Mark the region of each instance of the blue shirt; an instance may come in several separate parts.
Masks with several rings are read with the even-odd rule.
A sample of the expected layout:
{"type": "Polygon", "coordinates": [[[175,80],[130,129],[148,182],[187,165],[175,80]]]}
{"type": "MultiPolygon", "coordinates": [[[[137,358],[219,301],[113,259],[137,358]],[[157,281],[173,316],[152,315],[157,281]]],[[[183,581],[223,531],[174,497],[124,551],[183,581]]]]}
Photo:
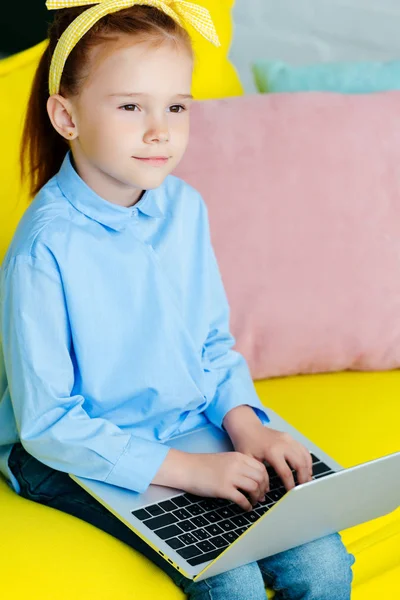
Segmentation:
{"type": "Polygon", "coordinates": [[[169,174],[158,188],[147,191],[133,207],[123,207],[101,198],[77,175],[69,150],[58,173],[38,192],[21,219],[5,257],[0,273],[0,470],[19,494],[19,485],[6,463],[13,443],[19,440],[30,454],[52,468],[144,493],[170,450],[164,442],[172,436],[211,422],[223,430],[222,421],[229,409],[244,404],[251,405],[264,424],[270,421],[257,395],[245,358],[232,348],[235,341],[229,330],[229,307],[211,241],[207,208],[200,194],[181,179],[169,174]]]}

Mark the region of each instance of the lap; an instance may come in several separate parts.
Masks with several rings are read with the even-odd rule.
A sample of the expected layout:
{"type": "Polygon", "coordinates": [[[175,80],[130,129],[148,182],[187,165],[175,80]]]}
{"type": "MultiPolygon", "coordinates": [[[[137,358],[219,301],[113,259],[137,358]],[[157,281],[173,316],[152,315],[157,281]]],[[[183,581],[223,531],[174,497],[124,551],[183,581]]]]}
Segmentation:
{"type": "Polygon", "coordinates": [[[9,461],[10,468],[21,486],[21,496],[70,514],[88,522],[127,544],[148,558],[170,576],[177,585],[193,598],[221,597],[240,598],[245,589],[247,599],[256,600],[265,598],[265,584],[277,590],[298,587],[300,580],[311,581],[317,574],[321,578],[323,573],[340,577],[354,561],[354,557],[348,554],[338,534],[334,534],[258,561],[250,563],[196,583],[182,575],[136,534],[69,477],[67,473],[55,470],[42,463],[26,452],[21,443],[16,443],[13,448],[9,461]]]}
{"type": "Polygon", "coordinates": [[[338,533],[335,533],[294,548],[242,566],[209,578],[197,584],[189,583],[185,591],[189,591],[202,584],[201,590],[205,595],[200,597],[217,599],[228,597],[232,600],[265,600],[265,585],[276,591],[276,600],[299,600],[303,599],[312,600],[350,600],[352,576],[351,566],[354,562],[354,556],[348,553],[338,533]]]}
{"type": "Polygon", "coordinates": [[[283,590],[287,591],[296,589],[296,594],[292,596],[290,592],[284,598],[302,598],[300,590],[321,589],[321,596],[315,591],[315,597],[341,599],[350,598],[350,590],[353,577],[351,567],[355,561],[354,556],[348,552],[343,543],[339,533],[334,533],[258,561],[264,580],[276,590],[283,590]],[[338,591],[336,597],[334,591],[335,587],[338,591]],[[327,589],[331,590],[327,596],[327,589]]]}

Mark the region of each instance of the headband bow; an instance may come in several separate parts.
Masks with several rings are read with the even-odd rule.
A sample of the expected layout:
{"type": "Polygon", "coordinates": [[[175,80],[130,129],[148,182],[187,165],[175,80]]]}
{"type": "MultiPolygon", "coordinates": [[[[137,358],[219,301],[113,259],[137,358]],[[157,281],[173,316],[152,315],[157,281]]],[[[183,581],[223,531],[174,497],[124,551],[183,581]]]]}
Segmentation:
{"type": "Polygon", "coordinates": [[[184,27],[183,21],[187,21],[202,35],[216,46],[221,45],[209,12],[206,8],[183,0],[100,0],[96,1],[90,0],[46,0],[46,7],[50,10],[96,4],[80,14],[67,28],[60,37],[53,54],[49,74],[49,95],[58,94],[64,65],[70,53],[76,44],[87,31],[101,18],[106,15],[137,4],[152,6],[161,10],[172,18],[180,25],[184,27]]]}

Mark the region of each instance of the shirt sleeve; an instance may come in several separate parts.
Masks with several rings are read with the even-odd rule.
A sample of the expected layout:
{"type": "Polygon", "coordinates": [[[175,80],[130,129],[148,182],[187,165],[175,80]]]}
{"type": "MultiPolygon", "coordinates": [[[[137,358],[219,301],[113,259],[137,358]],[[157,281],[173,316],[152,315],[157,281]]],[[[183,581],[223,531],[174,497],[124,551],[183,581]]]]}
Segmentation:
{"type": "Polygon", "coordinates": [[[85,398],[78,394],[73,394],[74,368],[71,352],[71,334],[62,281],[57,263],[48,250],[49,257],[17,256],[0,274],[0,327],[7,380],[21,444],[31,455],[52,468],[80,476],[105,482],[141,493],[146,490],[169,451],[169,447],[161,443],[134,436],[122,430],[107,419],[90,417],[85,409],[85,398]]]}
{"type": "Polygon", "coordinates": [[[205,237],[204,243],[207,254],[207,264],[209,291],[209,297],[208,308],[210,316],[210,323],[208,335],[203,350],[204,370],[217,378],[216,393],[204,411],[208,419],[220,429],[224,429],[222,422],[226,414],[235,407],[242,405],[248,405],[252,407],[263,424],[267,424],[270,420],[256,392],[247,362],[239,352],[232,349],[236,341],[230,330],[229,322],[230,318],[230,309],[216,257],[211,240],[208,210],[202,199],[203,213],[203,229],[205,237]]]}

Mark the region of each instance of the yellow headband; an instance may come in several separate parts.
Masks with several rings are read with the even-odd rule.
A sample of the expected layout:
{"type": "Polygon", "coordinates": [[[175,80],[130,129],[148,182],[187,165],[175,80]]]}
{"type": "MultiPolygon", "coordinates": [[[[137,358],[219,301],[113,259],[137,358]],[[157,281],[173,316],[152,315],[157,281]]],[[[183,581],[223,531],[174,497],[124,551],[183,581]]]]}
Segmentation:
{"type": "Polygon", "coordinates": [[[61,78],[65,63],[71,51],[84,34],[101,18],[106,15],[136,5],[146,5],[153,6],[164,12],[174,19],[178,24],[184,27],[182,19],[189,22],[197,31],[216,46],[221,45],[209,12],[206,8],[183,0],[96,0],[50,0],[46,0],[46,6],[48,10],[76,7],[88,4],[96,4],[79,15],[67,28],[60,37],[53,54],[49,74],[49,94],[51,95],[59,93],[61,78]]]}

